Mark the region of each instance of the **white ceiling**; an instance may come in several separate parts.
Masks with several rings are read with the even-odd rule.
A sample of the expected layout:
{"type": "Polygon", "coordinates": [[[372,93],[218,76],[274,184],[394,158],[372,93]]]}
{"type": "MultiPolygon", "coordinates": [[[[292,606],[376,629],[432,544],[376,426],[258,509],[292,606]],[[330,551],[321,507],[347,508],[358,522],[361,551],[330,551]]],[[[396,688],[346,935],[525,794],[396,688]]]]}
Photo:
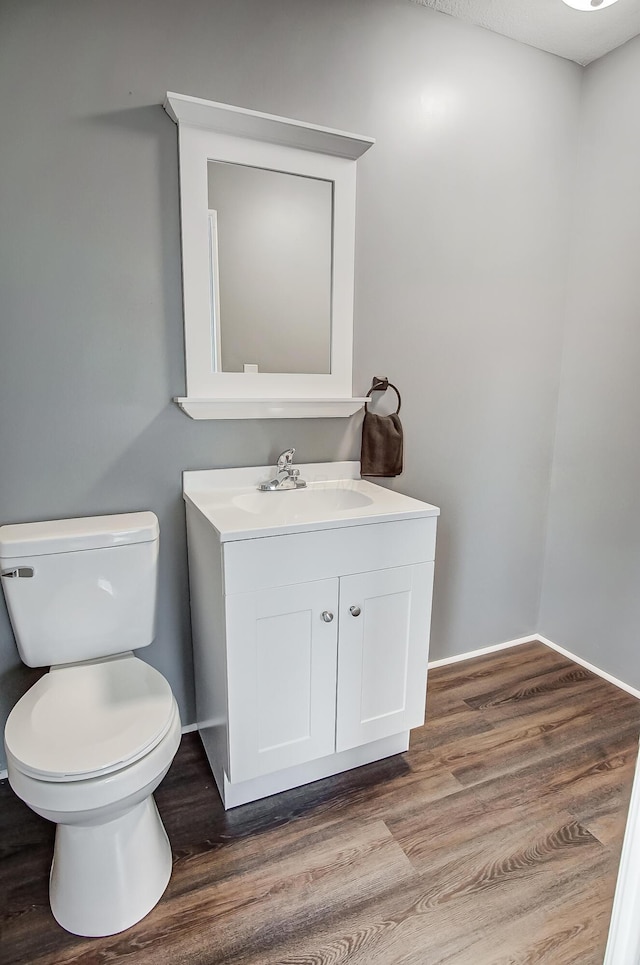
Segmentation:
{"type": "Polygon", "coordinates": [[[585,65],[600,57],[640,33],[640,0],[621,0],[603,9],[585,12],[571,8],[560,0],[411,0],[416,3],[429,7],[462,20],[468,21],[500,34],[585,65]]]}

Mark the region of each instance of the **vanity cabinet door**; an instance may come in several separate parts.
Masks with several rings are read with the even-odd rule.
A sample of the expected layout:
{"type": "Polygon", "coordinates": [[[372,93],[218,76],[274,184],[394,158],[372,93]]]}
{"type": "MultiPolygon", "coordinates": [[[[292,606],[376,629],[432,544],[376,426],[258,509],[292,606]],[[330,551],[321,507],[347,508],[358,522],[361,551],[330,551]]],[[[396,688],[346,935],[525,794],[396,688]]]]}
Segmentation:
{"type": "Polygon", "coordinates": [[[338,579],[332,579],[247,593],[237,593],[226,598],[230,770],[229,781],[242,781],[332,754],[335,748],[335,721],[338,609],[338,579]]]}
{"type": "Polygon", "coordinates": [[[336,748],[338,752],[405,731],[424,724],[433,563],[422,563],[345,577],[340,581],[340,627],[338,669],[336,748]]]}

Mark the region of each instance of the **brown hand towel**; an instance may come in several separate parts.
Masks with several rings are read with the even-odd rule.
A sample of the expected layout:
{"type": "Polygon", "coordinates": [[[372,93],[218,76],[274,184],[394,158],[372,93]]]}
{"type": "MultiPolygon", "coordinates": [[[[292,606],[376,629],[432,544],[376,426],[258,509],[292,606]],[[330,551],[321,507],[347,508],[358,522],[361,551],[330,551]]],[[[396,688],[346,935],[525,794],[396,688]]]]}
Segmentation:
{"type": "Polygon", "coordinates": [[[403,431],[398,412],[383,416],[366,411],[364,417],[362,435],[361,462],[361,475],[366,476],[377,476],[392,477],[401,474],[403,470],[403,431]]]}

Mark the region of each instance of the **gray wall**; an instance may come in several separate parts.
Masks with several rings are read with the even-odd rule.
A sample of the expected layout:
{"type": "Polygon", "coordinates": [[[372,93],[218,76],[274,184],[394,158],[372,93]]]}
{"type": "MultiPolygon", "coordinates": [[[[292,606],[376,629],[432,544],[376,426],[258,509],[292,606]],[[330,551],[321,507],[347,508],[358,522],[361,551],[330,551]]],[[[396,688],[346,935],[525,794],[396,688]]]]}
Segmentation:
{"type": "Polygon", "coordinates": [[[639,689],[638,633],[640,618],[640,277],[638,261],[640,250],[640,37],[587,68],[584,85],[579,168],[567,309],[567,322],[549,520],[548,541],[540,620],[540,632],[639,689]]]}
{"type": "MultiPolygon", "coordinates": [[[[159,105],[168,89],[375,136],[378,144],[359,162],[355,327],[355,390],[361,395],[374,374],[387,375],[403,389],[407,471],[394,486],[441,505],[432,655],[437,658],[533,632],[537,624],[543,536],[558,378],[569,192],[581,73],[577,66],[403,0],[245,0],[237,4],[216,0],[91,0],[4,0],[0,14],[0,89],[4,92],[0,166],[0,433],[0,521],[18,521],[151,508],[162,524],[159,637],[142,655],[169,677],[187,722],[194,720],[181,469],[268,463],[290,443],[301,461],[357,458],[359,419],[201,423],[188,420],[169,400],[184,393],[176,129],[159,105]]],[[[4,609],[0,613],[0,718],[32,679],[19,662],[4,609]]]]}

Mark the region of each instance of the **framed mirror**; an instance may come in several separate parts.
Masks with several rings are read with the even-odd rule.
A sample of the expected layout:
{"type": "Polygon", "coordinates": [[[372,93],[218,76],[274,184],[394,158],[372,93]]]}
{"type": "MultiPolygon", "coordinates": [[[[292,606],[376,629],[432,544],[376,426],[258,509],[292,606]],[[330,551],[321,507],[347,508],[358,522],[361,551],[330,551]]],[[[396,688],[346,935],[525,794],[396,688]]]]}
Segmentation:
{"type": "Polygon", "coordinates": [[[332,182],[209,159],[208,178],[209,237],[213,291],[212,324],[217,337],[215,371],[227,372],[331,374],[332,190],[332,182]]]}
{"type": "Polygon", "coordinates": [[[352,397],[353,264],[354,260],[356,159],[373,143],[372,139],[169,92],[164,107],[178,126],[179,138],[184,315],[187,395],[175,400],[192,418],[259,418],[350,415],[365,403],[352,397]]]}

